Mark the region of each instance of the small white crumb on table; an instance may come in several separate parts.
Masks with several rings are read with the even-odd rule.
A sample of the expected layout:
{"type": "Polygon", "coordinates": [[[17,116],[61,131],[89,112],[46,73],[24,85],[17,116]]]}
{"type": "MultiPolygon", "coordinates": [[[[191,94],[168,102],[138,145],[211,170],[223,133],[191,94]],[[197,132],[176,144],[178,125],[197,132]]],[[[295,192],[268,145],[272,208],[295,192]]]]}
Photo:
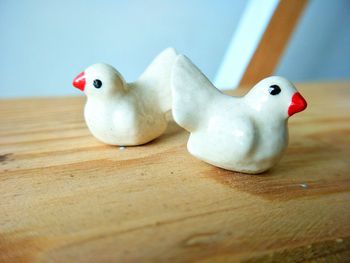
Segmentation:
{"type": "Polygon", "coordinates": [[[304,183],[303,183],[299,185],[301,186],[299,187],[305,188],[303,189],[307,189],[309,187],[308,184],[304,183]]]}

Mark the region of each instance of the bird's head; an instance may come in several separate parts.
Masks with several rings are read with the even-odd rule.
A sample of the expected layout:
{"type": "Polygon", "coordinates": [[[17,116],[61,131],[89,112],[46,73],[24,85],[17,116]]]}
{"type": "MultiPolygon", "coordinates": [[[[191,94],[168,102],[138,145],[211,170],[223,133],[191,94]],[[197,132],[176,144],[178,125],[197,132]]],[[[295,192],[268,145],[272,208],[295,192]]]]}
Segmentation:
{"type": "Polygon", "coordinates": [[[262,80],[252,88],[245,98],[249,106],[253,108],[259,114],[274,117],[286,119],[296,113],[303,111],[307,107],[307,103],[291,82],[286,79],[282,77],[275,76],[271,76],[262,80]]]}
{"type": "Polygon", "coordinates": [[[107,64],[100,63],[92,65],[75,77],[73,81],[73,86],[81,90],[88,96],[100,97],[100,98],[113,96],[114,95],[125,91],[126,84],[123,78],[119,72],[114,68],[107,64]]]}

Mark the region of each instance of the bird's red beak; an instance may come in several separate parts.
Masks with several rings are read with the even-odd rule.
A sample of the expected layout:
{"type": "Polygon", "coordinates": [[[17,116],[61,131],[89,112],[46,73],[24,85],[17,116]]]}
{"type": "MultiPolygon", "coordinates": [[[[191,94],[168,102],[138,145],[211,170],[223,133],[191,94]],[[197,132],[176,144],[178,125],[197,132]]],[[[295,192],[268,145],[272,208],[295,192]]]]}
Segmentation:
{"type": "Polygon", "coordinates": [[[291,116],[296,113],[303,111],[307,106],[307,102],[306,101],[299,92],[296,92],[292,97],[292,101],[288,109],[288,115],[291,116]]]}
{"type": "Polygon", "coordinates": [[[86,82],[84,74],[84,72],[82,72],[74,78],[73,82],[73,86],[81,90],[82,91],[84,91],[85,86],[86,82]]]}

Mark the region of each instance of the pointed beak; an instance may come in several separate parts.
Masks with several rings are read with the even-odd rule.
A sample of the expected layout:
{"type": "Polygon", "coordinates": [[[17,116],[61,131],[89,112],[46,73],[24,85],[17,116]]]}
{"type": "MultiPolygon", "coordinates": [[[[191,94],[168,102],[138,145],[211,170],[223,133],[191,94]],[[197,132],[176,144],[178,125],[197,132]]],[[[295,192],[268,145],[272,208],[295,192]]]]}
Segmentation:
{"type": "Polygon", "coordinates": [[[303,111],[307,106],[307,102],[306,101],[299,92],[296,92],[292,97],[292,101],[288,109],[288,115],[291,116],[296,113],[303,111]]]}
{"type": "Polygon", "coordinates": [[[73,86],[81,90],[82,91],[84,91],[85,86],[86,82],[84,74],[84,72],[82,72],[74,78],[73,82],[73,86]]]}

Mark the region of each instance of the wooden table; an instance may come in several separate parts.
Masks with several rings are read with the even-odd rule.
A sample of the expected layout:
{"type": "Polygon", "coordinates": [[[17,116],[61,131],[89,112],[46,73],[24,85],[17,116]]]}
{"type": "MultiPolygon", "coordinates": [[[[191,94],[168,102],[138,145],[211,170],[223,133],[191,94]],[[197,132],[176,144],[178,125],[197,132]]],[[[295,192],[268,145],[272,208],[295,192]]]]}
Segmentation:
{"type": "MultiPolygon", "coordinates": [[[[199,161],[187,153],[186,144],[188,134],[172,122],[165,135],[144,146],[121,149],[101,144],[90,135],[83,121],[82,112],[84,97],[4,100],[0,102],[0,262],[140,262],[187,262],[192,261],[207,262],[246,261],[250,262],[299,261],[317,259],[329,261],[350,261],[350,83],[331,83],[327,84],[305,84],[297,86],[309,103],[308,110],[292,117],[289,122],[290,140],[289,149],[279,164],[269,172],[255,176],[244,175],[223,170],[199,161]]],[[[242,89],[235,93],[245,93],[242,89]]]]}

